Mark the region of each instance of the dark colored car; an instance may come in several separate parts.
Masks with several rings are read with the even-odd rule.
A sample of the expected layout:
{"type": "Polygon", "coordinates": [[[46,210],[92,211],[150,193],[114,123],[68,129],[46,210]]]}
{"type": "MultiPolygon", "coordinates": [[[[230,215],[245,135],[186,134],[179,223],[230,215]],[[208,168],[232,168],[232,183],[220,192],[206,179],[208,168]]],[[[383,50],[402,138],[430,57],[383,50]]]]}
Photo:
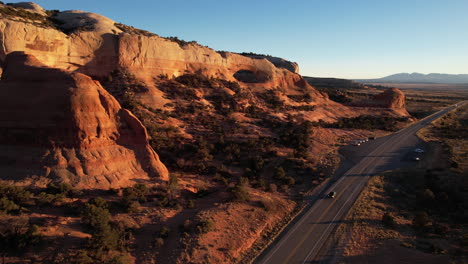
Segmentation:
{"type": "Polygon", "coordinates": [[[336,192],[332,191],[333,192],[328,193],[327,197],[332,198],[334,198],[336,196],[336,192]]]}

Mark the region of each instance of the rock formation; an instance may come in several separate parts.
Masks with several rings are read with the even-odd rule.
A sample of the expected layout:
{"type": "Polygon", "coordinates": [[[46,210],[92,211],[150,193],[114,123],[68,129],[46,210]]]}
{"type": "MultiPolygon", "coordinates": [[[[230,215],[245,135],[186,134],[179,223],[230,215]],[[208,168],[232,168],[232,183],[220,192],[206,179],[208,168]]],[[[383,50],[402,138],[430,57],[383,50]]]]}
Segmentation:
{"type": "Polygon", "coordinates": [[[138,96],[144,103],[153,107],[161,107],[165,102],[163,95],[154,84],[154,78],[160,75],[175,77],[188,73],[198,73],[206,76],[219,78],[231,81],[237,81],[244,87],[261,88],[274,87],[309,89],[314,93],[313,100],[319,103],[327,99],[307,84],[298,73],[298,65],[275,57],[253,58],[230,52],[218,52],[212,49],[194,43],[178,42],[126,26],[117,24],[111,20],[96,14],[78,11],[65,11],[54,14],[53,19],[60,22],[61,31],[51,25],[39,26],[26,20],[6,17],[0,19],[0,65],[3,63],[7,54],[14,51],[23,51],[34,56],[46,66],[84,73],[95,78],[107,79],[112,71],[121,69],[134,73],[136,77],[146,82],[149,89],[146,93],[138,96]],[[242,79],[246,74],[249,79],[242,79]]]}
{"type": "Polygon", "coordinates": [[[405,109],[405,94],[400,90],[396,88],[389,88],[382,93],[380,94],[374,95],[371,100],[373,104],[375,104],[382,107],[394,109],[405,109]]]}
{"type": "Polygon", "coordinates": [[[167,168],[159,161],[158,156],[149,145],[146,129],[132,113],[120,107],[119,103],[96,81],[81,73],[69,73],[63,70],[48,68],[34,57],[21,52],[13,52],[6,57],[4,71],[0,84],[0,98],[5,98],[0,107],[0,174],[3,178],[14,179],[36,179],[36,184],[45,183],[50,181],[67,182],[79,188],[106,188],[132,185],[140,180],[146,180],[152,177],[168,178],[167,168]]]}
{"type": "Polygon", "coordinates": [[[396,88],[389,88],[382,93],[371,96],[370,98],[359,102],[352,103],[349,105],[361,107],[384,108],[390,110],[394,114],[398,116],[409,116],[409,114],[406,110],[405,105],[405,94],[400,90],[396,88]]]}
{"type": "Polygon", "coordinates": [[[242,53],[241,55],[256,59],[265,59],[269,61],[279,68],[283,68],[288,70],[294,73],[299,73],[299,65],[295,62],[288,61],[282,58],[270,56],[268,55],[263,55],[251,53],[242,53]]]}

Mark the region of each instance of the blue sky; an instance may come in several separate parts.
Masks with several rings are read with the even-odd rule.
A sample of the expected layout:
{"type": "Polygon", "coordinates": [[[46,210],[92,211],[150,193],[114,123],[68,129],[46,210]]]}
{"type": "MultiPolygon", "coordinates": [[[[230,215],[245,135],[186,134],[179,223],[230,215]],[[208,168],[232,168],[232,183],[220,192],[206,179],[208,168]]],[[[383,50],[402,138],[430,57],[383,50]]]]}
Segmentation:
{"type": "Polygon", "coordinates": [[[217,50],[223,50],[237,52],[248,51],[282,57],[299,63],[301,75],[323,77],[356,78],[375,78],[401,72],[406,72],[468,74],[468,0],[280,0],[130,0],[123,1],[91,0],[70,1],[56,0],[36,0],[35,2],[47,9],[72,10],[82,10],[101,14],[119,22],[156,33],[162,36],[175,36],[188,41],[193,40],[217,50]]]}

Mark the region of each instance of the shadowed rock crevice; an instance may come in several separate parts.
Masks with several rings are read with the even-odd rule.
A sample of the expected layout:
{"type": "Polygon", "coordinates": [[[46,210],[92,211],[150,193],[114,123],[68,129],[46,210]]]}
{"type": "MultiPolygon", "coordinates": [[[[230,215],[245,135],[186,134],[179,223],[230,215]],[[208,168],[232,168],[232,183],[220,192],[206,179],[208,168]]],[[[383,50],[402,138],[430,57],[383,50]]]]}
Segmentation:
{"type": "Polygon", "coordinates": [[[240,70],[235,73],[234,73],[233,77],[237,80],[244,83],[264,83],[268,82],[271,78],[266,73],[262,72],[255,72],[248,70],[240,70]]]}

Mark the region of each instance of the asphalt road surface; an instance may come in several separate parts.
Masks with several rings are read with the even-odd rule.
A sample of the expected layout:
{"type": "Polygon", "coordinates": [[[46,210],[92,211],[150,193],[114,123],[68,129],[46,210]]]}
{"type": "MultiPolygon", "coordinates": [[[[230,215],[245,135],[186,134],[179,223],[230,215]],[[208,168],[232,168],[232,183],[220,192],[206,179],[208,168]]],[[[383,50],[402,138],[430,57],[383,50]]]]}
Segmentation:
{"type": "MultiPolygon", "coordinates": [[[[345,173],[334,183],[315,197],[309,197],[311,203],[275,241],[255,260],[255,264],[298,264],[322,262],[319,252],[324,252],[323,246],[328,238],[344,218],[356,200],[371,175],[401,166],[405,161],[405,157],[419,142],[415,135],[417,131],[426,126],[431,122],[457,106],[450,106],[406,128],[372,143],[375,147],[354,166],[345,173]],[[332,191],[336,192],[335,198],[327,198],[325,194],[332,191]]],[[[465,102],[457,104],[459,106],[465,102]]],[[[358,148],[362,146],[354,146],[358,148]]]]}

